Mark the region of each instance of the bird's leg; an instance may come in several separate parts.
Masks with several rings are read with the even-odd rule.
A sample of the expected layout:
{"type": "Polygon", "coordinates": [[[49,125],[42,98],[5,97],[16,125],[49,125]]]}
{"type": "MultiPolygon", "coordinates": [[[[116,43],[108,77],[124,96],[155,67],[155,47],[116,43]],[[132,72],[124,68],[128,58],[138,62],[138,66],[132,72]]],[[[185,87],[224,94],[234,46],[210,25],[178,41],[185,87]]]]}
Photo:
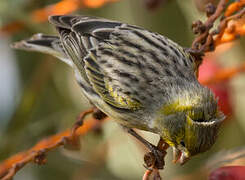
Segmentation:
{"type": "Polygon", "coordinates": [[[158,145],[156,146],[152,144],[143,138],[137,133],[132,129],[130,128],[126,128],[128,133],[135,137],[137,139],[147,147],[150,151],[150,152],[145,155],[144,159],[147,167],[150,168],[150,167],[158,169],[163,169],[164,165],[165,165],[164,160],[164,158],[166,154],[166,149],[169,147],[168,144],[166,144],[164,140],[160,138],[158,145]]]}
{"type": "Polygon", "coordinates": [[[156,148],[156,146],[152,144],[139,135],[139,134],[132,129],[130,128],[126,128],[127,132],[133,136],[137,139],[143,144],[151,151],[154,151],[156,148]]]}

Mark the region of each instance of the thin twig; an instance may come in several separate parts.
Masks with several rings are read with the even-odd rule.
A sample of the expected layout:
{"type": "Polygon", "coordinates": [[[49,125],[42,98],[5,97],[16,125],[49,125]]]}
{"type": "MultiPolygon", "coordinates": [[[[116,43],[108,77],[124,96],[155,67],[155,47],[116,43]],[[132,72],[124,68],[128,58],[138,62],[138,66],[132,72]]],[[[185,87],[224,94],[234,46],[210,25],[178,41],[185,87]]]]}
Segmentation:
{"type": "Polygon", "coordinates": [[[217,34],[218,33],[211,33],[214,35],[218,34],[216,35],[218,36],[215,36],[215,38],[214,42],[215,46],[219,46],[217,45],[221,44],[222,40],[222,36],[223,37],[227,26],[229,21],[233,20],[234,19],[238,19],[242,17],[244,14],[245,16],[245,9],[244,7],[241,11],[240,9],[240,13],[239,11],[238,13],[228,17],[221,21],[219,26],[218,29],[219,33],[217,34]]]}
{"type": "Polygon", "coordinates": [[[192,44],[192,49],[195,50],[202,50],[202,48],[200,48],[199,49],[198,44],[204,44],[202,43],[203,41],[205,42],[209,34],[209,30],[213,27],[213,25],[216,20],[221,14],[224,11],[226,3],[229,1],[227,0],[220,0],[219,4],[218,5],[216,10],[213,15],[210,16],[202,26],[203,26],[202,29],[204,29],[204,32],[203,32],[198,36],[195,38],[192,44]]]}
{"type": "MultiPolygon", "coordinates": [[[[1,163],[0,164],[0,178],[2,178],[2,180],[10,180],[16,173],[17,172],[27,164],[31,162],[33,162],[39,164],[44,164],[46,161],[45,157],[48,152],[55,149],[60,146],[69,145],[73,145],[74,143],[70,141],[71,139],[72,130],[66,130],[66,131],[59,133],[41,141],[29,150],[15,155],[1,163]]],[[[83,126],[79,127],[76,131],[75,133],[77,137],[86,134],[87,132],[96,128],[104,121],[100,121],[106,118],[105,117],[100,120],[96,120],[95,118],[92,118],[84,122],[83,126]]]]}
{"type": "MultiPolygon", "coordinates": [[[[245,12],[244,5],[245,7],[245,3],[244,1],[238,2],[233,3],[228,6],[226,10],[225,10],[226,4],[229,0],[220,0],[219,4],[214,12],[212,11],[207,9],[207,12],[208,18],[205,23],[200,22],[202,21],[197,21],[193,23],[192,27],[193,31],[195,34],[199,34],[194,40],[191,47],[191,48],[187,50],[192,54],[196,61],[197,67],[201,64],[204,53],[207,52],[214,51],[217,46],[228,41],[224,41],[223,38],[228,29],[228,23],[232,20],[238,19],[244,16],[245,12]],[[222,17],[217,29],[210,31],[212,29],[215,22],[221,16],[224,11],[227,16],[222,17]],[[209,14],[211,13],[213,12],[213,14],[209,14]]],[[[234,31],[230,40],[231,40],[235,39],[239,33],[239,31],[234,31]]],[[[212,10],[216,8],[211,4],[210,3],[208,7],[212,9],[212,10]]],[[[241,33],[245,34],[245,31],[241,33]]]]}

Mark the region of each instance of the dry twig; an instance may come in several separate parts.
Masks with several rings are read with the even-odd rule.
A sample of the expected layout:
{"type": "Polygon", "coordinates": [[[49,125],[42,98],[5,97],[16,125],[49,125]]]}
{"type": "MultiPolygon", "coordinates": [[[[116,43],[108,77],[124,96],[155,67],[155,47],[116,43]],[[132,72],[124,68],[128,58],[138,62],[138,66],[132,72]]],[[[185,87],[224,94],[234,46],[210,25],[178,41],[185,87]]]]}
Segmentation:
{"type": "Polygon", "coordinates": [[[243,17],[245,13],[245,1],[243,0],[233,3],[228,6],[225,11],[226,4],[229,0],[220,0],[220,1],[216,9],[213,4],[208,4],[206,10],[208,19],[204,23],[199,20],[193,23],[192,28],[194,33],[199,35],[193,40],[192,46],[189,50],[196,60],[198,65],[200,65],[204,54],[206,52],[214,51],[217,46],[224,43],[232,40],[241,35],[245,34],[245,29],[241,23],[240,28],[233,26],[232,30],[228,25],[232,20],[236,22],[238,21],[238,19],[243,17]],[[220,22],[217,29],[210,31],[213,27],[215,22],[219,17],[221,17],[220,22]],[[229,39],[227,39],[227,34],[230,34],[229,39]],[[224,16],[221,16],[223,12],[224,12],[224,16]]]}
{"type": "MultiPolygon", "coordinates": [[[[86,121],[85,121],[83,125],[79,127],[76,127],[75,133],[73,128],[72,130],[67,130],[58,134],[54,135],[39,142],[33,147],[29,150],[15,155],[4,161],[0,164],[0,176],[1,180],[10,180],[16,173],[18,171],[22,168],[27,164],[31,162],[32,162],[36,163],[40,165],[46,163],[46,154],[50,151],[55,149],[60,146],[68,145],[72,145],[73,146],[79,144],[76,142],[74,142],[74,133],[76,137],[84,135],[89,131],[90,131],[98,127],[103,121],[106,117],[101,111],[97,111],[96,113],[95,111],[94,117],[86,121]]],[[[92,111],[87,111],[83,113],[82,114],[81,118],[83,119],[87,116],[89,112],[91,113],[92,111]]]]}

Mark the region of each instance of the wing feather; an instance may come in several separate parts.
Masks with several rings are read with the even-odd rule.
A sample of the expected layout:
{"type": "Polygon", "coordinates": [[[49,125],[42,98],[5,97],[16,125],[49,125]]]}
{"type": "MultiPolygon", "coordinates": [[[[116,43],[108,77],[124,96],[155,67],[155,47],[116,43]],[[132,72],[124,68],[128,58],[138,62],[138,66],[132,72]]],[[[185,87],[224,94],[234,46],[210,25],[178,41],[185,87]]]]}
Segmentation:
{"type": "Polygon", "coordinates": [[[119,89],[114,87],[112,82],[110,79],[97,64],[95,61],[97,61],[97,58],[91,53],[84,59],[85,61],[85,68],[86,72],[91,84],[92,84],[93,88],[100,96],[105,102],[117,108],[127,109],[131,110],[135,110],[141,107],[141,105],[139,101],[134,100],[129,96],[125,94],[120,91],[118,91],[119,89]]]}
{"type": "Polygon", "coordinates": [[[121,88],[120,82],[118,82],[117,78],[112,78],[110,72],[105,69],[105,66],[101,66],[101,58],[97,52],[99,47],[102,42],[105,47],[111,48],[112,50],[114,46],[109,43],[110,37],[111,33],[118,27],[122,26],[123,24],[118,22],[109,20],[83,16],[51,16],[49,20],[57,29],[61,37],[62,42],[65,49],[67,53],[70,57],[80,72],[83,78],[88,82],[91,87],[106,103],[116,108],[122,109],[135,110],[140,108],[141,104],[139,100],[135,99],[128,94],[125,94],[125,89],[121,88]]]}

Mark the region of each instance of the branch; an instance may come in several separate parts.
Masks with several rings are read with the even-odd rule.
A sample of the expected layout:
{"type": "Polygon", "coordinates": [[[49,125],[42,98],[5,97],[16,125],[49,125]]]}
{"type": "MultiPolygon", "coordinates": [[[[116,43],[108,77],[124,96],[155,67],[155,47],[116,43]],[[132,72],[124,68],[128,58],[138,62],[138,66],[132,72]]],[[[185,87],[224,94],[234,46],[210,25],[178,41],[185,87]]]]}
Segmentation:
{"type": "MultiPolygon", "coordinates": [[[[73,129],[69,130],[67,130],[57,134],[49,137],[39,142],[34,146],[30,149],[24,152],[19,153],[0,163],[0,176],[1,180],[9,180],[21,169],[27,164],[31,162],[37,163],[39,165],[45,164],[46,162],[46,154],[50,151],[55,149],[61,146],[69,145],[74,147],[78,145],[78,143],[73,141],[74,139],[73,134],[74,136],[73,129]]],[[[97,128],[99,126],[103,123],[106,116],[101,116],[98,112],[94,117],[87,120],[85,122],[81,127],[77,128],[75,133],[76,137],[84,135],[90,131],[97,128]]]]}
{"type": "Polygon", "coordinates": [[[241,18],[245,15],[245,8],[243,8],[236,14],[228,17],[221,21],[219,28],[220,29],[220,33],[216,36],[214,38],[214,43],[215,47],[216,47],[221,44],[232,41],[233,40],[245,34],[245,28],[243,27],[244,23],[244,19],[242,19],[241,22],[237,20],[241,18]],[[234,22],[229,26],[228,22],[234,22]]]}
{"type": "Polygon", "coordinates": [[[245,14],[245,1],[235,2],[231,4],[225,9],[226,4],[229,0],[220,0],[220,1],[216,9],[210,2],[207,6],[206,9],[207,16],[208,18],[204,24],[199,20],[193,23],[192,27],[194,34],[199,34],[194,40],[191,47],[188,51],[194,56],[197,62],[197,65],[200,65],[203,57],[204,53],[214,51],[217,46],[224,43],[235,39],[240,36],[245,34],[244,22],[242,18],[245,14]],[[212,31],[211,30],[213,27],[215,22],[220,16],[221,20],[218,26],[218,28],[212,31]],[[233,26],[229,26],[230,22],[233,22],[233,26]],[[222,18],[221,15],[224,11],[224,15],[222,18]],[[237,19],[242,19],[241,22],[237,19]]]}
{"type": "Polygon", "coordinates": [[[200,47],[201,43],[202,45],[204,40],[206,43],[206,41],[209,35],[210,35],[209,32],[217,18],[219,17],[225,8],[225,6],[228,0],[220,0],[216,10],[214,12],[215,7],[211,4],[208,4],[207,7],[206,11],[208,12],[207,15],[209,17],[204,24],[200,21],[194,22],[192,26],[193,30],[194,33],[196,34],[200,33],[200,35],[195,38],[192,44],[192,49],[195,50],[203,50],[204,47],[200,47]],[[211,14],[213,15],[210,15],[211,14]]]}

